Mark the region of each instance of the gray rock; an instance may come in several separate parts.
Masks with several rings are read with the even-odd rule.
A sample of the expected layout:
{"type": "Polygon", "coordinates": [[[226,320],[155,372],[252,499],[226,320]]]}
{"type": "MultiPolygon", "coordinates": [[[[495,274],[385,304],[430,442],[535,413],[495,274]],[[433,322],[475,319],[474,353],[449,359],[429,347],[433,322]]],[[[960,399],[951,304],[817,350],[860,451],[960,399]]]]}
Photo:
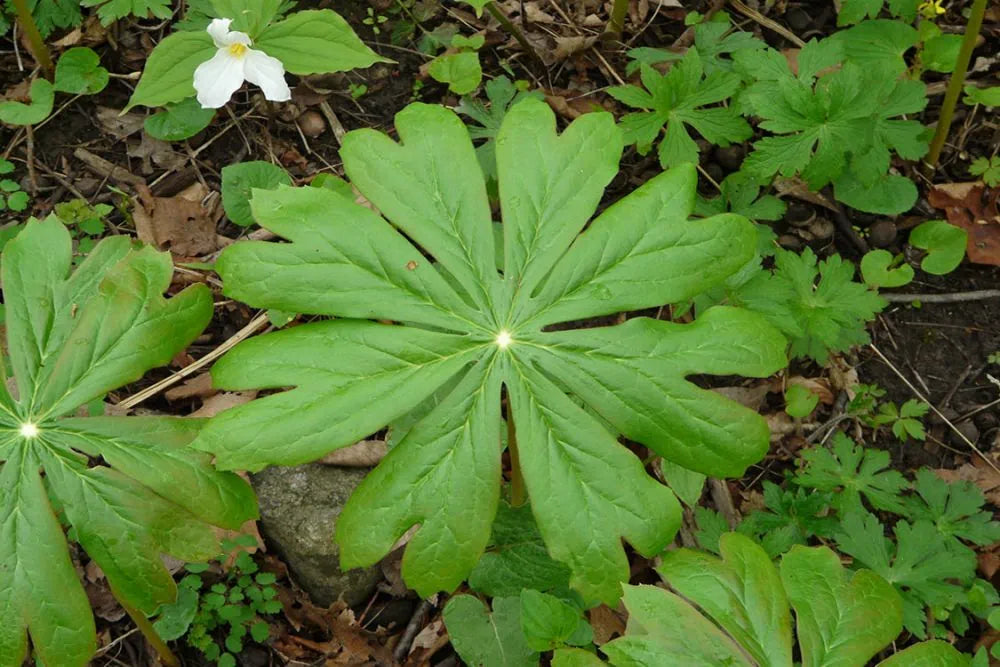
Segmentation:
{"type": "Polygon", "coordinates": [[[261,517],[259,528],[268,545],[285,561],[297,583],[310,594],[315,603],[326,606],[341,598],[351,606],[365,602],[382,577],[378,566],[341,572],[338,550],[333,540],[335,522],[348,498],[367,473],[369,469],[340,467],[317,464],[307,464],[293,467],[272,467],[252,476],[251,480],[259,501],[261,517]]]}

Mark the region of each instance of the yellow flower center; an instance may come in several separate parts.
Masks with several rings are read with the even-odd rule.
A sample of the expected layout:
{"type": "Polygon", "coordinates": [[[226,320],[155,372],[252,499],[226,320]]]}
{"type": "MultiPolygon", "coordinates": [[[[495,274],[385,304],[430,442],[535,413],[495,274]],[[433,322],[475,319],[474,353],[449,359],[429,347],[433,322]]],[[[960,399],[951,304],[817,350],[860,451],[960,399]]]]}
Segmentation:
{"type": "Polygon", "coordinates": [[[247,46],[239,42],[229,45],[228,50],[231,55],[236,58],[242,58],[245,54],[247,50],[247,46]]]}

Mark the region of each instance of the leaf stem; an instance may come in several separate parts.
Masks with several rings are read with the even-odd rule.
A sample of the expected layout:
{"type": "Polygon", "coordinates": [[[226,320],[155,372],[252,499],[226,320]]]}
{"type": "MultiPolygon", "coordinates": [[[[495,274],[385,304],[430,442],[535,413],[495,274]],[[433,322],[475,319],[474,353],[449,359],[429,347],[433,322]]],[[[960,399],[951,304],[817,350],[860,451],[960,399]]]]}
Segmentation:
{"type": "Polygon", "coordinates": [[[16,13],[18,21],[30,44],[32,53],[36,61],[42,68],[46,77],[51,81],[54,75],[54,68],[50,53],[40,33],[29,8],[25,0],[12,0],[16,13]]]}
{"type": "Polygon", "coordinates": [[[608,33],[618,36],[622,34],[624,27],[624,23],[627,10],[629,4],[628,0],[614,0],[611,15],[608,26],[608,33]]]}
{"type": "Polygon", "coordinates": [[[956,106],[962,91],[971,58],[983,21],[987,0],[974,0],[961,47],[956,62],[955,69],[951,76],[942,104],[938,121],[935,132],[925,164],[931,172],[935,170],[949,132],[956,106]]]}
{"type": "Polygon", "coordinates": [[[162,663],[167,667],[181,667],[181,663],[158,634],[144,614],[127,603],[112,585],[111,592],[158,655],[162,663]]]}
{"type": "Polygon", "coordinates": [[[511,505],[514,507],[519,507],[524,505],[526,501],[526,494],[523,475],[522,474],[516,437],[516,432],[511,405],[508,401],[508,412],[506,420],[507,428],[507,444],[510,455],[511,469],[511,505]]]}
{"type": "Polygon", "coordinates": [[[488,2],[485,6],[487,10],[501,25],[508,33],[512,35],[524,50],[529,53],[532,58],[539,63],[544,63],[537,52],[522,33],[494,2],[488,2]]]}

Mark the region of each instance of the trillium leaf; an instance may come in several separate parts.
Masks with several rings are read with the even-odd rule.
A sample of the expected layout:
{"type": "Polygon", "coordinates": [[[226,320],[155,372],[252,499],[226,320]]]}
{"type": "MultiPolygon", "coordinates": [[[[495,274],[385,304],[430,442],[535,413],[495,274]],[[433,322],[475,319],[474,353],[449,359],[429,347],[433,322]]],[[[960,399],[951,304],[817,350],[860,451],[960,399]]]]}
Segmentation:
{"type": "Polygon", "coordinates": [[[195,95],[194,80],[194,71],[199,65],[208,60],[216,53],[216,47],[207,32],[176,32],[163,39],[152,52],[147,60],[142,76],[125,109],[126,111],[137,105],[156,107],[178,102],[195,95]]]}
{"type": "Polygon", "coordinates": [[[603,214],[582,235],[617,167],[623,143],[610,114],[586,114],[557,134],[554,114],[544,103],[530,98],[514,105],[504,118],[496,143],[504,257],[498,271],[487,191],[469,135],[457,116],[441,107],[415,103],[396,115],[400,144],[368,129],[345,136],[342,157],[353,186],[386,218],[324,187],[256,191],[252,204],[255,220],[291,243],[241,242],[227,248],[216,263],[228,295],[256,306],[348,319],[308,324],[242,343],[212,370],[216,385],[226,388],[291,388],[220,414],[201,434],[197,447],[216,454],[218,465],[228,469],[300,463],[348,445],[405,416],[405,434],[356,491],[338,520],[336,537],[345,567],[376,563],[411,526],[419,525],[404,554],[403,575],[423,595],[452,589],[468,576],[488,544],[501,488],[501,395],[505,391],[532,513],[550,555],[570,567],[570,582],[590,601],[615,602],[629,573],[622,538],[646,556],[661,551],[677,530],[680,509],[671,492],[647,474],[640,459],[616,439],[622,433],[674,461],[710,474],[738,474],[764,454],[769,434],[761,417],[684,379],[694,373],[766,375],[785,365],[784,338],[758,316],[730,307],[710,311],[688,326],[637,317],[621,326],[573,331],[543,331],[544,324],[661,305],[719,283],[751,258],[757,241],[750,222],[733,214],[688,221],[694,198],[693,166],[686,165],[655,180],[603,214]]]}
{"type": "Polygon", "coordinates": [[[284,19],[265,28],[255,43],[255,47],[280,60],[288,72],[299,75],[338,72],[368,67],[377,62],[393,62],[380,56],[365,45],[341,16],[329,9],[299,11],[284,19]]]}
{"type": "Polygon", "coordinates": [[[219,549],[209,523],[234,528],[256,513],[251,489],[235,475],[215,472],[208,456],[188,447],[204,421],[166,417],[67,417],[84,404],[140,377],[148,369],[165,364],[201,332],[213,313],[210,292],[202,286],[190,287],[171,299],[162,298],[173,272],[169,256],[149,249],[135,250],[124,236],[101,241],[71,275],[71,237],[63,222],[53,216],[41,222],[33,220],[4,249],[2,266],[8,347],[16,385],[16,396],[0,388],[0,570],[8,574],[0,594],[0,664],[20,664],[27,650],[26,629],[37,657],[47,665],[87,665],[95,647],[94,626],[87,598],[73,568],[54,504],[89,557],[103,569],[116,595],[148,615],[175,598],[176,588],[159,555],[165,553],[184,559],[204,559],[219,549]]]}

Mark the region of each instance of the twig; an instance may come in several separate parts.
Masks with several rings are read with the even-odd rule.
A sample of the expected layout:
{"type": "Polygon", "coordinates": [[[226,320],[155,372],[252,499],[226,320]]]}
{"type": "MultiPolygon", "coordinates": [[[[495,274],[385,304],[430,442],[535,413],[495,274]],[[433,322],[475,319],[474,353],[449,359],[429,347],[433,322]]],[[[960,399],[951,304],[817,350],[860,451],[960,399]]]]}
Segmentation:
{"type": "Polygon", "coordinates": [[[402,663],[408,653],[417,634],[424,626],[432,608],[432,604],[426,600],[422,600],[413,614],[393,652],[393,656],[397,664],[402,663]]]}
{"type": "Polygon", "coordinates": [[[1000,298],[1000,289],[985,289],[964,292],[937,294],[895,293],[881,293],[881,296],[891,303],[909,303],[917,300],[923,303],[953,303],[1000,298]]]}
{"type": "Polygon", "coordinates": [[[805,47],[805,42],[783,26],[776,22],[766,17],[759,12],[750,8],[740,0],[730,0],[730,4],[740,13],[744,15],[763,26],[777,33],[800,48],[805,47]]]}
{"type": "Polygon", "coordinates": [[[46,78],[51,81],[54,77],[54,67],[49,50],[37,27],[26,0],[12,0],[17,17],[17,21],[30,43],[32,54],[45,73],[46,78]]]}
{"type": "Polygon", "coordinates": [[[201,358],[177,372],[115,405],[123,410],[129,409],[183,379],[216,359],[240,342],[254,333],[269,321],[266,313],[261,313],[243,328],[216,348],[201,358]]]}
{"type": "Polygon", "coordinates": [[[76,158],[83,162],[92,170],[100,175],[109,177],[113,180],[133,186],[146,184],[145,179],[130,172],[98,156],[83,148],[76,148],[73,154],[76,158]]]}
{"type": "Polygon", "coordinates": [[[963,433],[934,405],[918,390],[874,344],[869,343],[869,346],[873,351],[913,393],[919,400],[929,405],[931,411],[935,413],[964,442],[992,468],[1000,474],[1000,469],[963,433]]]}
{"type": "Polygon", "coordinates": [[[511,21],[496,4],[495,2],[488,2],[485,6],[487,10],[501,25],[510,34],[511,34],[524,50],[537,62],[544,65],[540,56],[523,34],[521,30],[514,25],[511,21]]]}
{"type": "Polygon", "coordinates": [[[740,523],[740,518],[733,501],[732,496],[725,481],[714,478],[709,478],[708,482],[711,496],[715,505],[726,520],[732,530],[740,523]]]}
{"type": "Polygon", "coordinates": [[[334,136],[338,146],[342,145],[343,138],[346,134],[346,131],[339,119],[336,115],[328,101],[324,100],[319,105],[322,114],[326,119],[334,136]]]}

